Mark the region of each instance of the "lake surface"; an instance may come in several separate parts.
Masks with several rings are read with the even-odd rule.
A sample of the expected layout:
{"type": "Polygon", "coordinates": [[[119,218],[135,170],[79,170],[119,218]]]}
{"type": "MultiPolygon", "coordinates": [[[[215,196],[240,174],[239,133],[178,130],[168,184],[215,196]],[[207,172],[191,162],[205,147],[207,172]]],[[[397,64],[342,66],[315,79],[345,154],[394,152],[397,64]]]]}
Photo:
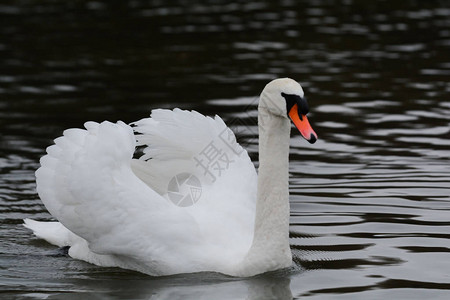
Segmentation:
{"type": "Polygon", "coordinates": [[[174,1],[170,5],[162,1],[57,1],[5,0],[0,6],[0,299],[195,299],[450,299],[450,3],[446,1],[320,1],[174,1]],[[52,220],[36,194],[34,173],[47,146],[67,128],[80,127],[87,120],[133,121],[148,116],[152,108],[185,108],[211,115],[218,114],[234,128],[253,160],[257,161],[256,108],[258,94],[269,80],[287,75],[301,82],[310,104],[310,120],[320,139],[311,146],[296,132],[292,132],[290,161],[291,245],[296,264],[292,269],[245,279],[240,279],[205,273],[156,278],[125,270],[98,267],[66,257],[54,247],[36,238],[21,225],[23,218],[52,220]]]}

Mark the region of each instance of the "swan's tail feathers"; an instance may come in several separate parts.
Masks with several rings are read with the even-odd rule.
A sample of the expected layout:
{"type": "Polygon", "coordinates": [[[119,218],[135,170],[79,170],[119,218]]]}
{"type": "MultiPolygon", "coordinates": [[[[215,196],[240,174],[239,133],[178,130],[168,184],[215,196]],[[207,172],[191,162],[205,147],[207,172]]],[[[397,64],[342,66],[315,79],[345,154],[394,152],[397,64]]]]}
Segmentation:
{"type": "Polygon", "coordinates": [[[32,230],[36,237],[40,238],[45,240],[51,244],[61,247],[71,246],[74,241],[75,235],[66,228],[59,222],[41,222],[30,219],[24,219],[24,227],[32,230]]]}
{"type": "Polygon", "coordinates": [[[88,244],[84,239],[74,234],[59,222],[42,222],[29,219],[24,219],[24,227],[32,230],[36,237],[43,239],[51,244],[60,247],[60,254],[70,256],[77,259],[83,260],[90,263],[102,266],[115,267],[122,267],[127,268],[127,266],[119,264],[121,262],[116,262],[113,257],[106,255],[99,255],[93,252],[89,249],[88,244]]]}

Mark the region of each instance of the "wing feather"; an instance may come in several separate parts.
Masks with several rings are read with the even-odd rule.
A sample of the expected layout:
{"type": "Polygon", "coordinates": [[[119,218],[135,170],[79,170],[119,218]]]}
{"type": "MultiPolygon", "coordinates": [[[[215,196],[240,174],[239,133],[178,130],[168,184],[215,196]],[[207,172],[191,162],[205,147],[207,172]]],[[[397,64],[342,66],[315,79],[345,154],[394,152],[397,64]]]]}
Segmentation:
{"type": "Polygon", "coordinates": [[[202,196],[190,211],[203,231],[205,236],[212,237],[212,242],[217,244],[228,245],[232,239],[236,241],[236,248],[244,248],[252,241],[256,197],[257,177],[255,168],[246,151],[237,142],[234,134],[218,115],[213,118],[205,116],[194,111],[186,111],[178,109],[170,110],[153,110],[150,117],[133,123],[138,145],[144,146],[144,155],[137,160],[132,160],[133,171],[145,182],[164,197],[168,198],[169,183],[176,175],[184,173],[191,174],[198,178],[201,184],[202,196]],[[220,228],[216,224],[224,224],[220,228]]]}
{"type": "Polygon", "coordinates": [[[167,201],[136,177],[131,170],[130,163],[134,151],[135,141],[131,127],[120,122],[116,124],[105,122],[99,124],[90,123],[87,130],[69,130],[64,132],[64,136],[55,140],[55,145],[48,148],[48,154],[41,159],[41,166],[36,173],[38,193],[50,213],[72,232],[86,240],[91,250],[98,254],[122,255],[135,258],[141,261],[146,261],[151,257],[155,260],[167,260],[166,255],[172,253],[170,239],[183,241],[188,248],[191,243],[198,243],[199,236],[196,223],[192,217],[173,208],[167,201]],[[182,223],[189,233],[189,238],[173,224],[182,223]]]}
{"type": "Polygon", "coordinates": [[[47,149],[47,155],[41,159],[41,166],[36,172],[38,193],[50,213],[62,223],[69,231],[82,238],[83,243],[73,248],[71,255],[95,263],[120,266],[156,275],[212,270],[222,271],[231,263],[244,256],[252,242],[256,194],[256,171],[247,154],[237,142],[234,135],[219,117],[209,118],[196,112],[176,110],[153,110],[151,117],[134,123],[135,136],[131,127],[121,122],[115,123],[105,122],[99,123],[87,122],[84,129],[69,129],[47,149]],[[189,207],[181,207],[174,204],[168,195],[169,181],[182,172],[193,175],[199,179],[200,185],[195,191],[199,197],[198,202],[189,207]],[[144,146],[144,155],[138,160],[132,159],[136,145],[144,146]],[[216,149],[215,162],[207,161],[205,154],[211,149],[216,149]],[[206,163],[207,170],[201,163],[206,163]]]}

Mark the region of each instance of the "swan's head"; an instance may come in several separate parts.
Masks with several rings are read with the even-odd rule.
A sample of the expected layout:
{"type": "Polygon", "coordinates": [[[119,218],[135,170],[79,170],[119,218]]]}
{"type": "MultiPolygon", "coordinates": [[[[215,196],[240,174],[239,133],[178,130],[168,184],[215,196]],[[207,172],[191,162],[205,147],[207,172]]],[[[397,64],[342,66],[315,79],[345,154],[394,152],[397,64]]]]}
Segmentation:
{"type": "Polygon", "coordinates": [[[259,104],[259,108],[264,108],[268,113],[279,117],[290,118],[305,139],[311,143],[315,143],[317,139],[317,135],[314,131],[309,123],[307,116],[309,110],[307,101],[304,95],[304,91],[299,83],[289,78],[280,78],[269,82],[262,91],[259,104]]]}

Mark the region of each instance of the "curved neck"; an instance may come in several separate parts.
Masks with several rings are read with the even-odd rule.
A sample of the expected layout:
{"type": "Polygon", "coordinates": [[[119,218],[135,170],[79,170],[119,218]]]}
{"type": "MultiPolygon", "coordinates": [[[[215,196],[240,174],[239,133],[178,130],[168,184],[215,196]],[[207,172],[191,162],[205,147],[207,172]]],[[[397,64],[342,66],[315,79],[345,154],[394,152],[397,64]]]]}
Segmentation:
{"type": "Polygon", "coordinates": [[[290,123],[288,119],[275,116],[262,111],[259,115],[259,162],[258,181],[257,202],[255,224],[255,237],[262,236],[269,231],[275,234],[265,241],[267,246],[275,242],[281,242],[289,244],[288,238],[289,222],[289,205],[288,174],[290,130],[290,123]]]}
{"type": "Polygon", "coordinates": [[[278,117],[272,114],[262,107],[259,107],[258,121],[259,133],[259,162],[258,183],[256,211],[253,243],[246,257],[246,263],[255,273],[259,273],[290,266],[292,262],[292,258],[289,243],[289,214],[288,165],[290,130],[290,121],[286,118],[278,117]]]}

